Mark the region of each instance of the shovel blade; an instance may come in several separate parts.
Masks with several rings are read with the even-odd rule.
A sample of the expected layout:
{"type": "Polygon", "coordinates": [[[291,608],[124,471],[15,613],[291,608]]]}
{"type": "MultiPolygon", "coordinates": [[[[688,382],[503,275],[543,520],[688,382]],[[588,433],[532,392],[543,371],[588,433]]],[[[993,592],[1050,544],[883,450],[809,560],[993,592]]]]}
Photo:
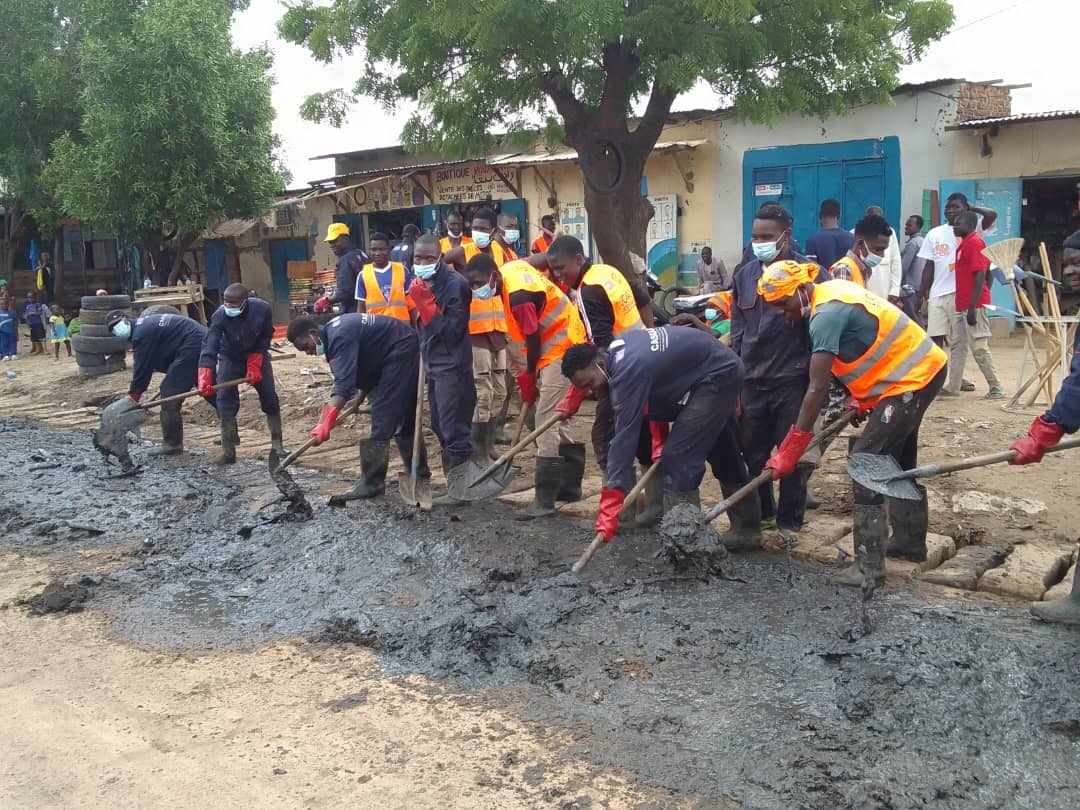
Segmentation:
{"type": "Polygon", "coordinates": [[[416,507],[425,512],[433,510],[433,503],[429,478],[414,478],[403,472],[398,474],[398,481],[399,493],[402,499],[406,504],[416,507]]]}
{"type": "Polygon", "coordinates": [[[916,501],[920,499],[920,494],[912,479],[900,477],[904,472],[892,456],[869,453],[854,453],[849,457],[847,471],[854,482],[874,492],[893,498],[916,501]]]}
{"type": "Polygon", "coordinates": [[[473,501],[486,500],[500,495],[510,484],[514,477],[514,469],[511,463],[507,462],[501,466],[485,480],[481,481],[475,480],[485,471],[476,464],[476,471],[463,479],[463,485],[454,489],[458,491],[450,493],[462,500],[473,501]]]}
{"type": "Polygon", "coordinates": [[[298,514],[311,516],[313,511],[301,488],[292,477],[287,468],[281,466],[281,459],[276,451],[271,450],[269,461],[269,470],[271,478],[279,490],[290,505],[290,510],[298,514]]]}

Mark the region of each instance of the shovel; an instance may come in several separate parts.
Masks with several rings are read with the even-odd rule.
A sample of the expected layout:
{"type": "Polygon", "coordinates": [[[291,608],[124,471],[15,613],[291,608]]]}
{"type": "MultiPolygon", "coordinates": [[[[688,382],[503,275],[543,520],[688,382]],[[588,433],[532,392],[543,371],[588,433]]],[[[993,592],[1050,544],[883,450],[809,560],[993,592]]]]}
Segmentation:
{"type": "MultiPolygon", "coordinates": [[[[1016,451],[1008,450],[954,461],[931,464],[904,471],[892,456],[863,453],[853,454],[848,461],[847,470],[853,481],[872,491],[894,498],[909,500],[919,500],[921,496],[914,483],[914,479],[937,476],[942,474],[1009,461],[1015,457],[1016,451]]],[[[1080,436],[1065,439],[1055,446],[1047,449],[1049,453],[1080,447],[1080,436]]]]}
{"type": "MultiPolygon", "coordinates": [[[[161,398],[144,403],[137,403],[136,407],[144,410],[169,403],[186,399],[199,394],[197,388],[186,392],[161,398]]],[[[246,377],[220,383],[213,387],[213,393],[229,388],[236,387],[246,382],[246,377]]]]}
{"type": "MultiPolygon", "coordinates": [[[[620,511],[620,517],[636,500],[660,466],[660,461],[653,463],[626,496],[623,507],[620,511]]],[[[604,534],[597,532],[592,541],[572,567],[572,571],[576,574],[581,572],[604,542],[604,534]]]]}
{"type": "MultiPolygon", "coordinates": [[[[533,431],[512,446],[483,472],[465,487],[465,496],[471,500],[478,500],[497,496],[508,486],[513,475],[513,469],[509,463],[514,456],[530,444],[538,437],[555,425],[563,417],[558,413],[554,413],[533,431]]],[[[522,417],[522,424],[526,415],[524,411],[522,417]]]]}
{"type": "Polygon", "coordinates": [[[414,432],[410,470],[408,474],[401,472],[398,476],[399,493],[405,503],[419,508],[423,511],[431,511],[433,505],[430,484],[430,479],[422,479],[418,476],[420,449],[422,440],[423,406],[425,393],[426,367],[422,358],[419,363],[417,398],[414,426],[414,432]]]}
{"type": "MultiPolygon", "coordinates": [[[[276,452],[271,451],[269,462],[270,476],[283,495],[294,507],[311,515],[311,509],[300,487],[286,470],[315,444],[315,438],[311,437],[303,445],[280,461],[276,452]]],[[[337,418],[341,419],[355,412],[366,398],[366,391],[362,393],[343,409],[337,418]]]]}

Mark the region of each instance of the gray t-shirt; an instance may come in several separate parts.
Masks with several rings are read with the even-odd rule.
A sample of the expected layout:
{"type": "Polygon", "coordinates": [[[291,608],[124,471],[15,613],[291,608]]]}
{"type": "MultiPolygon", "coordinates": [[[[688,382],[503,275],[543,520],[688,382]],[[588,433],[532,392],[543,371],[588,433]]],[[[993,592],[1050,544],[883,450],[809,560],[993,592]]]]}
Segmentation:
{"type": "Polygon", "coordinates": [[[833,300],[818,306],[809,324],[809,331],[812,353],[825,352],[835,355],[843,362],[850,363],[862,356],[876,342],[879,321],[861,306],[833,300]]]}

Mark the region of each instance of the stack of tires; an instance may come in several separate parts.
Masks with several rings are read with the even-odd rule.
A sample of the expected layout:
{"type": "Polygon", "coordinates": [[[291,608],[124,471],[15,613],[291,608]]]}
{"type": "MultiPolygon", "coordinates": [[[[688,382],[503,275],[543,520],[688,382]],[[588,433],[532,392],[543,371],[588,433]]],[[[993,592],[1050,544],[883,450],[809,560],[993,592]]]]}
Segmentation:
{"type": "Polygon", "coordinates": [[[125,369],[125,354],[130,342],[125,338],[118,338],[112,335],[105,324],[106,315],[113,310],[121,310],[131,317],[131,301],[127,295],[107,295],[103,296],[84,296],[81,300],[80,319],[80,332],[72,336],[71,341],[80,374],[86,377],[100,376],[125,369]]]}

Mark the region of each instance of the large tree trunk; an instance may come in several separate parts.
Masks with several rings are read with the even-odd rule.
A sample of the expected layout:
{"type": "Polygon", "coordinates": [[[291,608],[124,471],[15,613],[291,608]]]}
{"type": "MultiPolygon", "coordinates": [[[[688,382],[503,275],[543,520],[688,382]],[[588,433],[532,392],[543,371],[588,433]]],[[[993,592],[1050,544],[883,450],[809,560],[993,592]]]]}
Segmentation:
{"type": "Polygon", "coordinates": [[[181,270],[184,265],[183,259],[184,255],[198,239],[198,234],[190,233],[188,234],[181,234],[176,237],[176,252],[174,258],[172,267],[169,274],[166,286],[176,286],[181,270]]]}

